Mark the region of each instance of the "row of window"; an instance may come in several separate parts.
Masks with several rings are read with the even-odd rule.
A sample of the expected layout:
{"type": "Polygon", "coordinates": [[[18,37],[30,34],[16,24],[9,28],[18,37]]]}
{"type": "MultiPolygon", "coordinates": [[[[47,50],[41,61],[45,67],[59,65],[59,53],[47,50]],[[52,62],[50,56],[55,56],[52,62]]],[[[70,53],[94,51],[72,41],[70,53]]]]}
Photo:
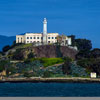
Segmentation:
{"type": "MultiPolygon", "coordinates": [[[[57,37],[48,37],[48,39],[57,39],[57,37]]],[[[37,39],[41,39],[39,38],[43,39],[43,37],[37,37],[37,39]]],[[[27,37],[27,39],[32,39],[32,37],[27,37]]],[[[36,39],[36,37],[33,37],[33,39],[36,39]]]]}
{"type": "MultiPolygon", "coordinates": [[[[40,39],[40,37],[37,37],[37,39],[40,39]]],[[[33,37],[34,38],[32,39],[36,39],[36,37],[33,37]]],[[[28,36],[27,39],[29,39],[29,38],[28,36]]],[[[32,37],[30,37],[31,40],[32,38],[32,37]]],[[[41,38],[42,40],[42,37],[41,38]]]]}
{"type": "MultiPolygon", "coordinates": [[[[36,43],[36,41],[31,42],[33,41],[27,41],[27,43],[36,43]]],[[[52,41],[48,41],[48,43],[55,43],[52,41]]],[[[37,41],[37,43],[41,43],[43,42],[37,41]]]]}

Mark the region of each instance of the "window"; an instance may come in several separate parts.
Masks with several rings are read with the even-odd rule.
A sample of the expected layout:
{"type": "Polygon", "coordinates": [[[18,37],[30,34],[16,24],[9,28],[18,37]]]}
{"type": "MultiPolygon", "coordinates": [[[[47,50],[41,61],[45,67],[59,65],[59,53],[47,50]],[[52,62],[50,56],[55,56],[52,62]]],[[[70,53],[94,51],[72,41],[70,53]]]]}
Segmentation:
{"type": "Polygon", "coordinates": [[[51,38],[54,39],[54,37],[51,38]]]}
{"type": "Polygon", "coordinates": [[[29,38],[32,39],[32,37],[29,38]]]}
{"type": "Polygon", "coordinates": [[[29,42],[32,43],[32,41],[29,42]]]}
{"type": "Polygon", "coordinates": [[[47,42],[50,43],[50,41],[47,42]]]}
{"type": "Polygon", "coordinates": [[[54,38],[57,39],[57,37],[54,38]]]}
{"type": "Polygon", "coordinates": [[[47,38],[50,39],[50,37],[47,38]]]}
{"type": "Polygon", "coordinates": [[[36,42],[39,43],[39,41],[36,42]]]}
{"type": "Polygon", "coordinates": [[[26,42],[29,43],[29,41],[26,42]]]}
{"type": "Polygon", "coordinates": [[[29,39],[29,37],[26,38],[29,39]]]}
{"type": "Polygon", "coordinates": [[[22,42],[22,37],[21,39],[21,44],[22,42]]]}
{"type": "Polygon", "coordinates": [[[33,38],[36,39],[36,37],[33,38]]]}
{"type": "Polygon", "coordinates": [[[68,40],[66,40],[66,44],[68,44],[68,40]]]}
{"type": "Polygon", "coordinates": [[[43,39],[43,37],[40,38],[43,39]]]}
{"type": "Polygon", "coordinates": [[[39,37],[36,38],[39,39],[39,37]]]}
{"type": "Polygon", "coordinates": [[[19,42],[19,37],[18,39],[18,44],[19,42]]]}

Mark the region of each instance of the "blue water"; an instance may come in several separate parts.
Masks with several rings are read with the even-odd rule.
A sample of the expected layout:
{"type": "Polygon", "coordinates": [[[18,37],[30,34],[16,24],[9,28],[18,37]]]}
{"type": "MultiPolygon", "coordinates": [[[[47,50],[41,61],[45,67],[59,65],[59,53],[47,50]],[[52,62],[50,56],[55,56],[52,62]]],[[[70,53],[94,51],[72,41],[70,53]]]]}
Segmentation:
{"type": "Polygon", "coordinates": [[[0,96],[3,97],[100,97],[100,84],[98,83],[0,83],[0,96]]]}

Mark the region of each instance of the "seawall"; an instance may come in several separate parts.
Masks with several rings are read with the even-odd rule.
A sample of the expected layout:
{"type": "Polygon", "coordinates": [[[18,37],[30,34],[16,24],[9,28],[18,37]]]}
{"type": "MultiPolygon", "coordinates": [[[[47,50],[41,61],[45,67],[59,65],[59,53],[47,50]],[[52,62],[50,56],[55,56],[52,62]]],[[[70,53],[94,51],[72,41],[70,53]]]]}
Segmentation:
{"type": "Polygon", "coordinates": [[[100,78],[5,78],[7,79],[0,80],[0,83],[10,82],[13,83],[17,83],[30,82],[36,83],[37,81],[37,83],[40,82],[45,82],[49,83],[53,82],[58,83],[100,83],[100,78]]]}

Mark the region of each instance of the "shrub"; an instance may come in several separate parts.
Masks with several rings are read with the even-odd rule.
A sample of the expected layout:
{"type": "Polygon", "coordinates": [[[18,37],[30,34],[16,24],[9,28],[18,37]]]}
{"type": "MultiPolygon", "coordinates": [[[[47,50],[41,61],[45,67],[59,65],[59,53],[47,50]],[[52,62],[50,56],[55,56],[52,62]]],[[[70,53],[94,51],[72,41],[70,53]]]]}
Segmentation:
{"type": "Polygon", "coordinates": [[[62,75],[63,73],[62,69],[62,65],[58,66],[53,66],[45,68],[45,71],[52,71],[50,72],[54,73],[54,75],[58,74],[62,75]]]}
{"type": "Polygon", "coordinates": [[[79,60],[77,61],[77,65],[81,66],[85,68],[90,67],[88,66],[92,66],[91,65],[94,61],[94,59],[90,58],[91,59],[87,58],[84,58],[86,59],[79,60]]]}
{"type": "Polygon", "coordinates": [[[32,52],[31,51],[28,55],[28,59],[36,57],[35,56],[33,52],[32,52]]]}
{"type": "Polygon", "coordinates": [[[15,67],[10,66],[10,68],[9,66],[6,70],[8,76],[9,72],[11,72],[11,74],[15,74],[17,71],[15,67]]]}
{"type": "Polygon", "coordinates": [[[3,47],[2,51],[5,52],[7,52],[10,48],[10,46],[8,45],[4,47],[3,47]]]}
{"type": "Polygon", "coordinates": [[[45,71],[43,75],[44,78],[48,77],[52,77],[53,73],[49,71],[45,71]]]}
{"type": "Polygon", "coordinates": [[[1,60],[0,63],[0,72],[1,72],[9,67],[7,66],[11,66],[10,65],[9,61],[3,60],[1,60]]]}
{"type": "Polygon", "coordinates": [[[85,75],[85,77],[89,76],[89,75],[86,70],[86,69],[73,63],[71,65],[71,73],[70,74],[75,77],[84,77],[85,75]]]}
{"type": "Polygon", "coordinates": [[[17,60],[23,60],[24,59],[24,55],[22,50],[24,49],[16,49],[16,52],[13,54],[12,59],[17,60]]]}
{"type": "Polygon", "coordinates": [[[36,61],[31,62],[27,63],[17,63],[16,66],[18,70],[18,74],[19,73],[25,74],[23,73],[33,71],[34,73],[32,74],[36,76],[40,76],[44,73],[43,72],[41,67],[43,66],[40,62],[36,60],[36,61]]]}
{"type": "Polygon", "coordinates": [[[31,73],[25,72],[24,75],[24,77],[30,77],[34,76],[33,73],[31,73]]]}

